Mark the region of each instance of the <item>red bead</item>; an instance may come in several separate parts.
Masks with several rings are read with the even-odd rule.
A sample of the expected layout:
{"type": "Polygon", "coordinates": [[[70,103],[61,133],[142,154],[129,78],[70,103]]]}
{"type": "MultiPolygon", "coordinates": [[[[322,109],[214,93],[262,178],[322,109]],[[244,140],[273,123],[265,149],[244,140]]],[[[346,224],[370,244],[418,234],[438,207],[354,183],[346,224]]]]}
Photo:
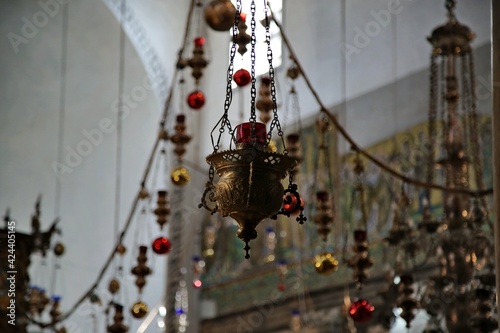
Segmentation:
{"type": "Polygon", "coordinates": [[[159,237],[153,241],[152,246],[153,251],[157,254],[167,254],[170,252],[172,245],[170,241],[167,238],[163,237],[159,237]]]}
{"type": "Polygon", "coordinates": [[[247,14],[245,13],[240,13],[240,17],[241,21],[246,22],[246,20],[247,14]]]}
{"type": "Polygon", "coordinates": [[[250,122],[240,124],[236,128],[236,143],[253,143],[254,141],[258,144],[265,145],[267,137],[266,126],[265,124],[257,122],[255,124],[254,133],[252,133],[252,123],[250,122]]]}
{"type": "Polygon", "coordinates": [[[203,37],[198,37],[194,39],[194,43],[196,47],[200,47],[204,46],[205,42],[205,38],[203,37]]]}
{"type": "Polygon", "coordinates": [[[261,77],[261,80],[262,84],[266,85],[270,85],[271,81],[272,80],[268,77],[266,76],[262,76],[264,77],[261,77]]]}
{"type": "Polygon", "coordinates": [[[249,72],[247,70],[243,69],[240,69],[234,73],[233,78],[233,79],[237,85],[241,87],[245,86],[251,82],[251,76],[249,72]]]}
{"type": "Polygon", "coordinates": [[[292,215],[294,214],[298,214],[300,211],[300,207],[304,207],[304,201],[302,197],[300,197],[300,202],[298,202],[297,198],[294,194],[287,193],[283,198],[283,210],[287,213],[292,215]]]}
{"type": "Polygon", "coordinates": [[[280,283],[279,285],[278,283],[278,290],[281,291],[285,291],[286,289],[286,287],[284,283],[280,283]]]}
{"type": "Polygon", "coordinates": [[[202,285],[202,281],[199,279],[195,279],[193,282],[193,287],[196,288],[200,288],[202,285]]]}
{"type": "Polygon", "coordinates": [[[200,91],[194,91],[188,95],[187,100],[188,105],[193,109],[197,110],[201,108],[202,108],[205,103],[205,98],[204,94],[200,91]]]}
{"type": "Polygon", "coordinates": [[[349,310],[349,314],[353,320],[354,321],[358,323],[365,323],[371,320],[373,316],[373,314],[375,307],[368,302],[367,300],[363,299],[359,299],[351,304],[349,310]]]}
{"type": "Polygon", "coordinates": [[[357,242],[363,242],[367,241],[367,234],[366,230],[358,229],[354,231],[354,240],[357,242]]]}

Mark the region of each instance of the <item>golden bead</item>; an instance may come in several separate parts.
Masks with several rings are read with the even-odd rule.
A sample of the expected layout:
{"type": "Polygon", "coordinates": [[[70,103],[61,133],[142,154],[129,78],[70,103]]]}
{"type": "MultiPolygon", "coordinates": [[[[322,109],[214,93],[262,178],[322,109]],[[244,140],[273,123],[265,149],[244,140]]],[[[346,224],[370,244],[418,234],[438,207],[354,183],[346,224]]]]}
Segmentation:
{"type": "Polygon", "coordinates": [[[236,9],[232,3],[228,0],[213,0],[206,6],[204,11],[205,19],[208,25],[213,29],[217,31],[229,31],[233,27],[236,9]]]}
{"type": "Polygon", "coordinates": [[[190,180],[190,175],[186,168],[182,167],[176,167],[171,173],[171,177],[173,184],[179,186],[183,186],[187,184],[190,180]]]}
{"type": "Polygon", "coordinates": [[[118,280],[117,279],[113,279],[109,282],[108,289],[111,294],[116,294],[119,290],[120,288],[120,284],[118,280]]]}
{"type": "Polygon", "coordinates": [[[126,247],[122,244],[120,243],[116,248],[116,252],[121,255],[125,254],[126,252],[126,247]]]}
{"type": "Polygon", "coordinates": [[[139,319],[140,319],[146,316],[146,315],[149,311],[149,309],[147,305],[143,302],[139,301],[135,303],[134,303],[131,309],[131,313],[134,318],[139,319]]]}
{"type": "Polygon", "coordinates": [[[59,242],[55,244],[53,251],[56,256],[60,256],[64,254],[65,250],[65,246],[61,243],[59,242]]]}
{"type": "Polygon", "coordinates": [[[332,273],[338,269],[338,260],[334,257],[332,253],[327,252],[323,253],[322,253],[315,256],[314,266],[317,273],[326,275],[332,273]]]}

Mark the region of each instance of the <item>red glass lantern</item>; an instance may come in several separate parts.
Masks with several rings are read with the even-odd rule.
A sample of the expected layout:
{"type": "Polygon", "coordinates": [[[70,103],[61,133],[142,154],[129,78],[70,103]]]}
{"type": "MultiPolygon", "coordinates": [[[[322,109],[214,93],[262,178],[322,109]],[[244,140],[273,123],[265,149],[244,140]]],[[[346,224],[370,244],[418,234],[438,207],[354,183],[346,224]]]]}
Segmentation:
{"type": "Polygon", "coordinates": [[[187,102],[190,107],[195,110],[201,109],[204,106],[205,102],[205,98],[204,94],[200,91],[197,90],[189,94],[187,98],[187,102]]]}
{"type": "Polygon", "coordinates": [[[252,133],[252,123],[250,122],[240,124],[236,128],[236,143],[251,143],[255,142],[262,146],[266,144],[267,139],[266,124],[256,122],[255,124],[254,133],[252,133]]]}
{"type": "Polygon", "coordinates": [[[369,303],[366,299],[359,299],[351,304],[349,310],[349,314],[353,320],[354,322],[361,323],[365,323],[371,320],[373,316],[373,313],[375,309],[375,307],[369,303]]]}
{"type": "Polygon", "coordinates": [[[153,252],[160,255],[167,254],[170,252],[172,245],[168,238],[164,237],[159,237],[153,241],[152,246],[153,252]]]}
{"type": "Polygon", "coordinates": [[[248,85],[251,81],[252,79],[250,74],[247,70],[243,69],[240,69],[233,74],[233,79],[238,86],[241,87],[248,85]]]}

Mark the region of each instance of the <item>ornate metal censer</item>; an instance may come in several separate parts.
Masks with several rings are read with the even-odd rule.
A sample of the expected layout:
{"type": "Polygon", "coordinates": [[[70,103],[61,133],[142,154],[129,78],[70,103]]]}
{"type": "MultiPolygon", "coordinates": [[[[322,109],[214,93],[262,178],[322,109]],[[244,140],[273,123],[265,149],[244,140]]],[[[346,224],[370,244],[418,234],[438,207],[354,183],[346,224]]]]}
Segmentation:
{"type": "MultiPolygon", "coordinates": [[[[236,49],[236,43],[234,37],[230,55],[230,63],[228,68],[226,96],[223,115],[212,132],[213,153],[205,158],[210,166],[209,177],[200,207],[204,207],[213,213],[219,211],[222,216],[230,216],[239,224],[238,237],[245,242],[246,258],[249,258],[249,241],[257,237],[256,226],[264,219],[281,214],[289,216],[290,212],[301,211],[297,219],[301,224],[307,219],[302,215],[303,206],[290,172],[297,164],[297,159],[288,156],[277,112],[275,81],[272,63],[272,51],[270,45],[269,19],[266,12],[266,39],[268,48],[267,55],[269,62],[269,73],[273,106],[273,118],[268,132],[265,124],[256,122],[255,30],[256,23],[255,16],[255,0],[251,1],[251,28],[252,32],[251,51],[251,111],[249,122],[240,124],[233,130],[228,117],[228,113],[232,98],[233,63],[236,49]],[[284,149],[283,153],[271,152],[268,148],[275,127],[282,141],[284,149]],[[222,135],[227,129],[231,137],[231,147],[234,143],[235,149],[219,151],[222,135]],[[285,192],[281,182],[290,173],[289,185],[285,192]],[[214,140],[213,133],[218,128],[219,132],[217,141],[214,140]],[[220,177],[219,181],[214,185],[215,172],[220,177]],[[290,209],[290,205],[295,205],[294,209],[290,209]],[[287,209],[282,208],[284,203],[287,209]]],[[[241,10],[241,0],[238,0],[233,29],[233,38],[238,32],[238,26],[241,10]]]]}

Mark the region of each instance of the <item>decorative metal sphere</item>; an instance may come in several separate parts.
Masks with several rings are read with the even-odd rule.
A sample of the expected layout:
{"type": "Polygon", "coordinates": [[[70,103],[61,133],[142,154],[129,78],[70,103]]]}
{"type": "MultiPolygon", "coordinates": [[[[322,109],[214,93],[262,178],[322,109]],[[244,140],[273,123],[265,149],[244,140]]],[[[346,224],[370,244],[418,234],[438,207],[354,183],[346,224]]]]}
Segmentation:
{"type": "Polygon", "coordinates": [[[112,294],[116,294],[119,290],[120,288],[120,284],[118,280],[113,278],[114,279],[110,280],[108,287],[109,292],[112,294]]]}
{"type": "Polygon", "coordinates": [[[338,260],[334,257],[332,253],[327,252],[323,253],[322,253],[315,256],[314,266],[317,273],[326,275],[332,273],[338,269],[338,264],[339,264],[338,260]]]}
{"type": "Polygon", "coordinates": [[[176,167],[171,173],[171,179],[174,184],[175,185],[179,186],[183,186],[189,183],[191,177],[187,169],[183,167],[176,167]]]}
{"type": "Polygon", "coordinates": [[[126,252],[126,247],[122,244],[118,244],[116,248],[116,252],[121,255],[125,254],[126,252]]]}
{"type": "Polygon", "coordinates": [[[159,237],[153,241],[152,246],[153,251],[157,254],[161,254],[161,255],[169,253],[172,247],[172,245],[169,239],[165,237],[159,237]]]}
{"type": "Polygon", "coordinates": [[[233,27],[236,10],[233,4],[228,0],[214,0],[207,4],[204,11],[205,19],[207,23],[213,30],[218,31],[229,31],[233,27]]]}
{"type": "Polygon", "coordinates": [[[143,302],[141,301],[137,301],[139,302],[134,303],[131,309],[131,313],[134,318],[139,319],[144,318],[149,311],[149,310],[148,306],[143,302]]]}
{"type": "Polygon", "coordinates": [[[53,251],[56,256],[60,256],[64,254],[65,250],[65,246],[61,243],[59,242],[55,244],[53,251]]]}
{"type": "Polygon", "coordinates": [[[361,323],[365,323],[371,320],[373,316],[373,313],[375,309],[375,307],[369,303],[366,299],[359,299],[351,304],[349,310],[349,314],[353,320],[354,322],[361,323]]]}

